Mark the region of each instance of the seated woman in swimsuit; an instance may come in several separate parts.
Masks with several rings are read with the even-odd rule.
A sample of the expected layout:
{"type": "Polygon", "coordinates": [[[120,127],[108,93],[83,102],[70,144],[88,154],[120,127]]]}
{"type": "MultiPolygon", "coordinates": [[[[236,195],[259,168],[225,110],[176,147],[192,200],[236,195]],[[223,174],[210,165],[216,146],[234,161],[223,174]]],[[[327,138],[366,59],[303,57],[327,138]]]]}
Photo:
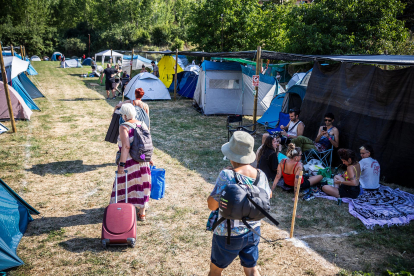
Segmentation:
{"type": "Polygon", "coordinates": [[[343,164],[347,166],[347,171],[342,175],[335,175],[334,180],[335,187],[327,185],[323,186],[322,189],[326,194],[339,198],[343,198],[345,197],[354,199],[357,198],[360,193],[360,187],[359,178],[361,174],[361,170],[359,162],[357,161],[355,152],[351,150],[347,149],[339,149],[338,154],[343,164]]]}
{"type": "MultiPolygon", "coordinates": [[[[300,172],[303,170],[303,165],[301,162],[302,152],[301,148],[297,147],[291,142],[288,146],[287,152],[286,154],[288,158],[281,161],[278,166],[277,170],[277,174],[273,183],[272,190],[273,191],[282,176],[286,185],[294,187],[296,182],[299,177],[300,172]]],[[[318,176],[313,176],[309,177],[305,176],[302,179],[300,189],[303,190],[308,188],[311,186],[315,185],[320,182],[324,177],[320,175],[316,175],[318,176]]]]}

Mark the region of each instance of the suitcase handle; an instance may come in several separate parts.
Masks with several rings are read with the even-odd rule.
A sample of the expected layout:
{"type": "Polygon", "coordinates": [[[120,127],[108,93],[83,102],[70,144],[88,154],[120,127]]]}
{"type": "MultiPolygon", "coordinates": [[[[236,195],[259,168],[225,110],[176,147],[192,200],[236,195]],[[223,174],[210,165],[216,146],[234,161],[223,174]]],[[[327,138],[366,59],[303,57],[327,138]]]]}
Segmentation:
{"type": "MultiPolygon", "coordinates": [[[[128,180],[127,173],[128,175],[128,170],[124,170],[126,179],[125,182],[125,203],[128,203],[128,186],[127,184],[128,180]]],[[[118,193],[117,194],[118,177],[118,171],[115,171],[116,176],[115,179],[115,203],[117,203],[117,199],[118,193]]]]}

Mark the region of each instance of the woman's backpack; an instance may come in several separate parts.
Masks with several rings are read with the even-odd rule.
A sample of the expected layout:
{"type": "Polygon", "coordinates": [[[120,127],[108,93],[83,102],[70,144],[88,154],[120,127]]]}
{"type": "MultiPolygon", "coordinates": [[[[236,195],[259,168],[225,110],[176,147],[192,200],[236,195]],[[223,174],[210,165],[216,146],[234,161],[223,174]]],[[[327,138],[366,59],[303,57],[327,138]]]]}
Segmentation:
{"type": "Polygon", "coordinates": [[[125,122],[121,125],[127,125],[134,129],[134,139],[130,146],[130,150],[129,152],[132,158],[133,159],[138,162],[147,162],[151,161],[151,159],[153,152],[153,148],[152,139],[149,130],[144,128],[140,125],[125,122]]]}
{"type": "Polygon", "coordinates": [[[240,183],[235,174],[236,184],[228,184],[223,190],[220,195],[219,208],[219,213],[221,217],[213,226],[212,231],[225,220],[227,220],[227,232],[228,230],[227,244],[230,244],[231,231],[230,222],[231,219],[236,220],[241,220],[246,227],[253,232],[261,237],[247,222],[250,221],[257,221],[265,217],[267,217],[270,221],[276,225],[280,224],[268,213],[270,210],[270,203],[267,192],[263,189],[256,186],[260,180],[260,171],[257,169],[257,176],[253,185],[248,185],[240,183]]]}

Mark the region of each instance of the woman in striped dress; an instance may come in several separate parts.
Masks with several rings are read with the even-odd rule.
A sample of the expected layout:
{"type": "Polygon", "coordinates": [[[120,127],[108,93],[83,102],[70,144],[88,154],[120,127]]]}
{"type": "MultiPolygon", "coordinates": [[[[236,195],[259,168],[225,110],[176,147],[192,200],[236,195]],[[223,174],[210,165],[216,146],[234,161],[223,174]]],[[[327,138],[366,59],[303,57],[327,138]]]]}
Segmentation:
{"type": "MultiPolygon", "coordinates": [[[[120,125],[119,131],[118,144],[121,152],[120,163],[118,167],[118,202],[125,202],[125,174],[124,170],[128,170],[128,202],[139,208],[138,220],[145,221],[145,209],[147,208],[151,190],[151,181],[150,162],[138,162],[133,159],[132,158],[129,152],[131,144],[134,138],[134,129],[126,125],[120,125]]],[[[120,111],[122,117],[126,122],[143,126],[143,128],[147,128],[144,122],[139,121],[135,119],[136,115],[136,111],[133,105],[129,103],[122,105],[120,111]]],[[[110,203],[115,203],[115,182],[112,191],[110,203]]]]}

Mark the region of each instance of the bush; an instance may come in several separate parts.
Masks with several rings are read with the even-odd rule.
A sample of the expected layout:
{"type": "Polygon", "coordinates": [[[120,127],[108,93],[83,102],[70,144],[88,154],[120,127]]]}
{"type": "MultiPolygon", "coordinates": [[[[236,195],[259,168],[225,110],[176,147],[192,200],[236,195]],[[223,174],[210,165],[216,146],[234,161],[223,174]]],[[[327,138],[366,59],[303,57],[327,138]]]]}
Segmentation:
{"type": "Polygon", "coordinates": [[[151,34],[152,40],[155,45],[160,46],[168,45],[170,36],[170,29],[166,26],[157,26],[152,29],[151,34]]]}
{"type": "Polygon", "coordinates": [[[178,49],[179,51],[183,50],[184,46],[184,41],[178,38],[177,39],[176,37],[171,45],[171,50],[173,50],[178,49]]]}
{"type": "Polygon", "coordinates": [[[68,56],[71,55],[78,54],[78,55],[83,52],[86,48],[86,43],[82,42],[79,38],[70,38],[66,39],[63,39],[62,41],[62,45],[65,51],[68,56]]]}

